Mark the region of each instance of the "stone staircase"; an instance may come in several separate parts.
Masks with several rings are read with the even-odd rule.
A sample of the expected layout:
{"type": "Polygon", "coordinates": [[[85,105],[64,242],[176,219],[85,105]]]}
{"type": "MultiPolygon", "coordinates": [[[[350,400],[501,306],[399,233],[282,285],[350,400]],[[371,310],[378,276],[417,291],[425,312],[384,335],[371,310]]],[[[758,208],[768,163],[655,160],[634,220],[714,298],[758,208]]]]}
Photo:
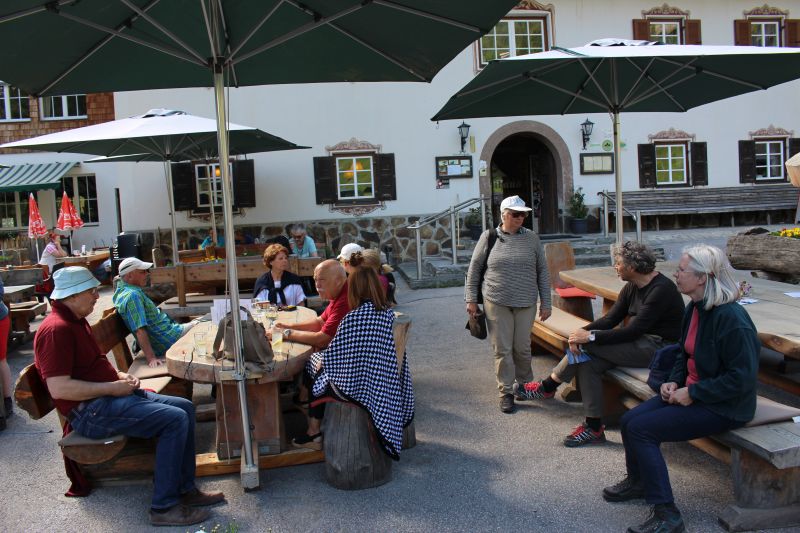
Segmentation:
{"type": "MultiPolygon", "coordinates": [[[[417,266],[415,261],[404,262],[396,265],[396,270],[403,276],[411,289],[463,286],[475,242],[468,238],[462,237],[461,242],[463,249],[457,250],[458,263],[454,265],[452,261],[452,256],[449,250],[440,255],[423,257],[422,268],[422,279],[417,279],[417,266]]],[[[543,243],[563,241],[569,241],[573,247],[577,267],[607,266],[611,265],[610,246],[614,241],[614,237],[604,237],[600,235],[589,235],[583,236],[563,234],[561,235],[546,235],[542,237],[543,243]]],[[[654,247],[658,260],[664,260],[664,247],[654,247]]]]}

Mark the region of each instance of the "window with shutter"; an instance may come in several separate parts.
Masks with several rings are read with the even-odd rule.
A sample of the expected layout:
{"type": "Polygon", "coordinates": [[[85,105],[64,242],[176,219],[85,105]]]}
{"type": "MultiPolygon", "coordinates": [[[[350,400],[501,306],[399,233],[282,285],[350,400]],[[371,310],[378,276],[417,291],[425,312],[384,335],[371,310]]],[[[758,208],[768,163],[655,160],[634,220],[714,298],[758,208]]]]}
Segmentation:
{"type": "Polygon", "coordinates": [[[665,3],[662,7],[655,7],[642,13],[642,19],[633,19],[633,39],[644,40],[659,42],[665,44],[701,44],[700,20],[688,19],[690,12],[667,6],[665,3]]]}
{"type": "Polygon", "coordinates": [[[756,181],[755,158],[755,141],[740,140],[738,143],[739,163],[740,173],[740,183],[753,183],[756,181]]]}
{"type": "Polygon", "coordinates": [[[658,142],[654,144],[655,156],[655,166],[656,186],[688,185],[687,172],[687,143],[683,142],[658,142]]]}
{"type": "Polygon", "coordinates": [[[767,139],[759,138],[754,140],[755,145],[754,149],[755,161],[755,179],[757,182],[769,180],[773,181],[778,180],[784,180],[784,161],[786,160],[785,151],[785,140],[781,138],[779,139],[767,139]]]}
{"type": "Polygon", "coordinates": [[[196,206],[195,193],[195,173],[192,163],[172,163],[171,166],[173,192],[174,208],[177,211],[193,210],[196,206]]]}
{"type": "Polygon", "coordinates": [[[656,186],[655,171],[655,146],[652,144],[639,144],[638,148],[639,184],[640,188],[652,188],[656,186]]]}

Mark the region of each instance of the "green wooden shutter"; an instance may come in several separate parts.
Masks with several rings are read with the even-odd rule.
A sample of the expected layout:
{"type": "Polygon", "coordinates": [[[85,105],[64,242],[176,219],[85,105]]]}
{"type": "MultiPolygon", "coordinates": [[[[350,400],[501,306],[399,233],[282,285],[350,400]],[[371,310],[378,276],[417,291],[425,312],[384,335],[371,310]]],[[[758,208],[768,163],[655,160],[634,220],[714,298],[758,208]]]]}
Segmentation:
{"type": "Polygon", "coordinates": [[[316,205],[330,204],[335,203],[338,199],[335,157],[330,156],[328,157],[313,157],[316,201],[316,205]]]}
{"type": "Polygon", "coordinates": [[[691,167],[691,184],[695,186],[708,186],[708,181],[707,147],[707,143],[703,142],[691,142],[690,145],[691,167]]]}
{"type": "Polygon", "coordinates": [[[232,163],[233,176],[232,174],[233,192],[233,208],[251,208],[256,207],[256,200],[254,170],[254,160],[237,160],[232,163]]]}
{"type": "MultiPolygon", "coordinates": [[[[652,188],[656,186],[655,149],[654,144],[638,144],[639,184],[640,188],[652,188]]],[[[619,162],[614,163],[619,165],[619,162]]]]}
{"type": "Polygon", "coordinates": [[[174,210],[178,211],[191,210],[196,208],[196,186],[194,165],[191,163],[171,163],[174,210]]]}
{"type": "Polygon", "coordinates": [[[740,177],[740,183],[755,183],[756,179],[755,148],[755,141],[740,140],[738,143],[740,177]]]}

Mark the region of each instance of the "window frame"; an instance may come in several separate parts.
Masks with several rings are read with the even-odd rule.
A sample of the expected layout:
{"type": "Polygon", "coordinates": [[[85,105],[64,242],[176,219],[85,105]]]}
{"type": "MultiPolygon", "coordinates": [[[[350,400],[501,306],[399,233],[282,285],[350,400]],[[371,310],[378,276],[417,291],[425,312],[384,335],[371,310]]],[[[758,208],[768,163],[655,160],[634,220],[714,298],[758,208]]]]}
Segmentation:
{"type": "MultiPolygon", "coordinates": [[[[13,203],[14,207],[14,214],[15,226],[3,226],[1,221],[5,218],[0,213],[0,231],[4,231],[23,230],[28,228],[29,217],[29,213],[23,213],[23,206],[27,212],[28,202],[28,196],[31,192],[35,194],[36,191],[11,191],[7,192],[0,192],[0,195],[6,196],[4,195],[14,194],[14,199],[13,203]]],[[[0,205],[6,206],[13,204],[2,201],[0,201],[0,205]]]]}
{"type": "MultiPolygon", "coordinates": [[[[219,176],[216,175],[216,171],[220,166],[218,162],[213,163],[195,163],[193,167],[195,183],[195,208],[198,210],[208,209],[210,211],[212,207],[217,211],[217,208],[222,209],[223,195],[221,170],[219,176]],[[200,200],[201,191],[200,182],[208,179],[210,186],[210,203],[201,203],[200,200]],[[210,177],[201,177],[198,170],[202,168],[206,168],[210,169],[210,177]]],[[[231,176],[233,176],[233,167],[232,162],[229,162],[229,171],[231,176]]],[[[201,194],[208,194],[207,190],[201,194]]],[[[232,194],[234,185],[232,182],[232,194]]]]}
{"type": "Polygon", "coordinates": [[[77,93],[75,94],[41,97],[39,99],[39,116],[40,120],[45,121],[74,120],[88,119],[88,106],[87,95],[84,93],[77,93]],[[84,109],[85,113],[81,115],[67,115],[69,107],[67,98],[71,97],[84,97],[84,109]],[[58,116],[45,116],[45,99],[55,99],[60,97],[61,101],[62,114],[58,116]]]}
{"type": "Polygon", "coordinates": [[[689,179],[689,167],[690,163],[689,156],[689,141],[672,140],[670,141],[653,141],[654,151],[655,187],[659,188],[682,187],[686,187],[691,185],[689,179]],[[658,147],[675,147],[680,145],[683,149],[683,167],[684,179],[680,182],[672,180],[672,174],[678,169],[672,169],[672,161],[675,157],[671,154],[671,148],[669,155],[666,159],[669,163],[670,168],[667,171],[670,177],[670,182],[659,182],[659,174],[666,171],[658,169],[658,161],[665,159],[658,156],[658,147]]]}
{"type": "Polygon", "coordinates": [[[783,182],[787,180],[784,162],[786,160],[787,146],[787,139],[783,137],[756,137],[751,140],[755,143],[754,150],[755,183],[776,182],[783,182]],[[778,165],[769,165],[769,158],[771,153],[768,149],[765,155],[767,159],[767,165],[758,165],[759,152],[758,152],[759,146],[768,146],[772,144],[780,144],[781,150],[778,165]],[[763,177],[759,177],[759,168],[766,168],[768,172],[776,166],[780,169],[780,177],[774,177],[770,175],[763,177]]]}
{"type": "MultiPolygon", "coordinates": [[[[376,201],[376,165],[375,152],[346,152],[330,153],[334,160],[334,166],[336,173],[336,182],[337,202],[353,202],[376,201]],[[342,197],[342,184],[340,177],[339,160],[352,159],[355,167],[356,160],[370,158],[370,166],[369,170],[370,176],[371,196],[363,196],[358,194],[358,176],[354,174],[353,188],[354,196],[342,197]]],[[[356,169],[355,172],[364,172],[364,168],[360,170],[356,169]]]]}
{"type": "Polygon", "coordinates": [[[30,114],[30,105],[29,96],[22,93],[21,89],[15,87],[10,84],[0,81],[0,90],[3,103],[3,110],[6,117],[11,116],[11,104],[12,100],[19,100],[20,108],[21,109],[23,99],[28,101],[27,117],[18,118],[2,118],[0,115],[0,123],[27,122],[31,121],[30,114]],[[19,96],[12,96],[12,89],[16,90],[19,96]]]}
{"type": "Polygon", "coordinates": [[[73,194],[68,194],[78,214],[86,226],[96,226],[100,224],[99,209],[99,201],[97,191],[97,180],[95,174],[90,174],[83,173],[79,174],[70,174],[66,175],[61,178],[61,185],[55,189],[56,212],[60,212],[63,193],[66,189],[65,184],[66,180],[70,180],[70,187],[73,194]],[[81,184],[82,179],[85,184],[87,209],[83,209],[81,202],[81,194],[82,189],[81,184]],[[91,198],[88,185],[89,179],[93,180],[95,196],[91,198]],[[92,211],[91,204],[93,202],[95,207],[92,211]]]}
{"type": "Polygon", "coordinates": [[[650,30],[650,25],[655,24],[664,24],[675,23],[678,27],[677,35],[678,39],[678,43],[668,43],[664,41],[657,41],[666,44],[673,44],[684,45],[686,38],[685,34],[686,28],[686,16],[667,16],[649,15],[644,18],[648,24],[648,38],[654,41],[652,33],[650,30]]]}
{"type": "MultiPolygon", "coordinates": [[[[542,22],[543,51],[550,50],[553,42],[552,23],[551,11],[527,10],[513,10],[504,17],[498,21],[498,24],[502,22],[511,23],[522,20],[524,21],[539,20],[542,22]]],[[[482,40],[494,32],[497,24],[490,31],[490,32],[476,40],[474,48],[475,68],[476,72],[484,68],[489,63],[483,61],[483,49],[482,40]]],[[[513,42],[513,38],[509,32],[509,55],[511,52],[511,45],[513,42]]],[[[507,56],[514,58],[517,54],[507,56]]]]}
{"type": "MultiPolygon", "coordinates": [[[[766,16],[748,16],[747,19],[750,24],[750,45],[768,48],[780,47],[783,46],[784,36],[783,37],[784,27],[784,21],[782,17],[766,16]],[[753,29],[753,24],[774,24],[776,28],[777,44],[774,46],[768,46],[764,44],[754,44],[753,40],[755,36],[753,29]]],[[[760,36],[763,38],[763,31],[760,36]]]]}

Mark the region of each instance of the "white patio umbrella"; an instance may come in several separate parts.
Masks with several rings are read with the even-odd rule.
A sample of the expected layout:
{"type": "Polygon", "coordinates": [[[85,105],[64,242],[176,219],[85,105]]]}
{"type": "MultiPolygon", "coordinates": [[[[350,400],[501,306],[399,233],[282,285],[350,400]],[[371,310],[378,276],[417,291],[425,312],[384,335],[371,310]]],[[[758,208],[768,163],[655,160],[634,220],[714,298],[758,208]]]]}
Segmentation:
{"type": "MultiPolygon", "coordinates": [[[[92,159],[86,162],[155,161],[165,162],[165,171],[171,220],[173,251],[173,263],[178,264],[178,248],[170,162],[192,160],[209,160],[218,158],[217,120],[191,115],[181,111],[161,109],[153,109],[144,114],[94,125],[68,130],[4,144],[0,148],[29,149],[56,152],[70,152],[99,155],[107,157],[92,159]]],[[[231,123],[228,127],[230,156],[254,153],[309,148],[300,146],[255,128],[231,123]]],[[[214,218],[212,199],[212,223],[214,218]]]]}
{"type": "Polygon", "coordinates": [[[800,78],[800,48],[769,48],[742,46],[662,45],[653,42],[618,39],[602,39],[577,48],[554,48],[550,51],[493,61],[451,98],[432,120],[525,115],[581,114],[606,111],[612,116],[614,141],[617,224],[617,242],[623,241],[620,128],[620,112],[683,112],[694,107],[787,82],[800,78]]]}

